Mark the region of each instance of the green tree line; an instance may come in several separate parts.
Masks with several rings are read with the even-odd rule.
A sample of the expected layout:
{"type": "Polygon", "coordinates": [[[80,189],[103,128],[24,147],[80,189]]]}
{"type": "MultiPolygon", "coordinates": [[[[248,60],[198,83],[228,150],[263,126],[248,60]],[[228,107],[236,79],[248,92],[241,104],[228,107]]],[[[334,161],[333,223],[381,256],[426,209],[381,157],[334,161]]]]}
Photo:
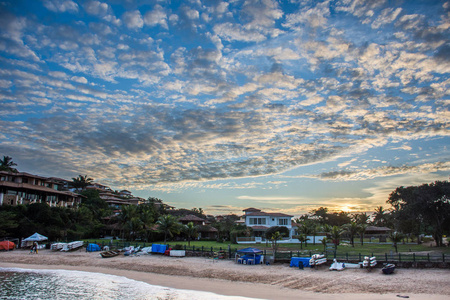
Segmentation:
{"type": "MultiPolygon", "coordinates": [[[[178,239],[190,241],[196,238],[201,227],[193,224],[182,225],[177,221],[179,217],[191,214],[209,221],[211,226],[217,229],[217,240],[236,242],[237,237],[252,236],[252,228],[235,222],[240,218],[233,214],[217,218],[206,216],[201,208],[166,210],[161,199],[149,197],[145,204],[123,206],[119,213],[115,213],[99,195],[98,191],[85,189],[94,179],[80,175],[72,180],[72,186],[84,196],[81,205],[77,208],[51,207],[44,203],[14,206],[0,205],[0,237],[25,237],[37,232],[48,236],[50,240],[72,240],[92,238],[99,238],[105,232],[129,241],[138,240],[147,242],[178,239]]],[[[325,232],[327,237],[324,242],[332,243],[337,247],[342,237],[349,239],[352,246],[359,237],[360,244],[364,242],[364,233],[368,225],[387,227],[392,229],[391,240],[397,242],[405,238],[415,238],[419,244],[423,234],[434,236],[437,246],[443,246],[443,236],[450,233],[450,185],[448,181],[437,181],[433,183],[407,187],[398,187],[390,194],[386,203],[391,206],[386,209],[381,205],[372,212],[351,214],[346,212],[331,212],[325,207],[318,208],[293,220],[298,224],[298,233],[295,237],[301,241],[301,247],[309,242],[308,237],[325,232]]],[[[276,241],[289,233],[284,226],[270,228],[266,233],[266,238],[276,246],[276,241]]],[[[2,169],[17,173],[16,165],[9,156],[4,156],[0,163],[2,169]]]]}

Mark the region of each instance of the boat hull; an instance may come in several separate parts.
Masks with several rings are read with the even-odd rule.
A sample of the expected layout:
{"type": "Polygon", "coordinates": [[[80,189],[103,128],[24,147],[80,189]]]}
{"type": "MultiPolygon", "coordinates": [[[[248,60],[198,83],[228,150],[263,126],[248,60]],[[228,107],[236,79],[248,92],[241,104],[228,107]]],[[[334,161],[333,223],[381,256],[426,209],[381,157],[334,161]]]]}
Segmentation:
{"type": "Polygon", "coordinates": [[[395,269],[395,265],[391,264],[384,266],[382,269],[383,274],[387,275],[392,274],[394,273],[395,269]]]}
{"type": "Polygon", "coordinates": [[[99,254],[103,257],[101,258],[108,258],[118,256],[120,253],[117,251],[107,251],[106,252],[102,252],[99,254]]]}

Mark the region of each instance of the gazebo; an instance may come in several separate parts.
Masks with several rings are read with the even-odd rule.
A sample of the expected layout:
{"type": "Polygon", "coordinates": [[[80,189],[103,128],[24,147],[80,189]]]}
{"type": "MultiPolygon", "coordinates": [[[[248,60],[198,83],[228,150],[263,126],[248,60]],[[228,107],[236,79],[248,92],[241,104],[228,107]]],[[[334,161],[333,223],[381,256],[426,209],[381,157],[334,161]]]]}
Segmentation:
{"type": "Polygon", "coordinates": [[[21,246],[23,247],[27,247],[29,244],[30,242],[30,246],[33,242],[40,242],[48,240],[48,238],[47,237],[40,234],[36,232],[37,233],[35,233],[27,238],[23,239],[22,242],[21,246]]]}
{"type": "Polygon", "coordinates": [[[251,247],[249,247],[237,251],[237,254],[242,255],[244,256],[238,258],[236,255],[236,260],[238,263],[247,264],[258,264],[262,263],[262,257],[261,253],[263,253],[263,251],[259,249],[251,247]]]}

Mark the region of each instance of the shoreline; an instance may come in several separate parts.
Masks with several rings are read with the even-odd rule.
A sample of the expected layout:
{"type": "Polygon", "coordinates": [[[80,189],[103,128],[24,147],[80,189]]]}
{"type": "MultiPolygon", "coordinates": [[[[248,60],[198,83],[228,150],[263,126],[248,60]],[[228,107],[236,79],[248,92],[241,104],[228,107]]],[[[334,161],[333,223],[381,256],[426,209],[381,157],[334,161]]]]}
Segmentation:
{"type": "Polygon", "coordinates": [[[370,272],[360,269],[348,269],[341,272],[330,271],[325,267],[318,270],[290,268],[286,265],[261,265],[251,266],[234,264],[234,261],[192,257],[177,258],[158,255],[146,255],[127,257],[122,255],[111,258],[101,258],[98,252],[87,253],[83,251],[65,252],[53,252],[49,250],[42,250],[36,255],[23,250],[0,252],[0,267],[5,268],[74,270],[121,276],[155,285],[184,290],[204,291],[227,296],[238,296],[263,299],[299,299],[300,294],[302,299],[316,300],[345,298],[351,300],[364,298],[368,300],[381,299],[398,299],[397,295],[408,296],[412,299],[430,299],[435,300],[448,299],[450,295],[450,270],[432,269],[423,270],[411,269],[398,269],[394,275],[382,275],[379,269],[370,272]]]}

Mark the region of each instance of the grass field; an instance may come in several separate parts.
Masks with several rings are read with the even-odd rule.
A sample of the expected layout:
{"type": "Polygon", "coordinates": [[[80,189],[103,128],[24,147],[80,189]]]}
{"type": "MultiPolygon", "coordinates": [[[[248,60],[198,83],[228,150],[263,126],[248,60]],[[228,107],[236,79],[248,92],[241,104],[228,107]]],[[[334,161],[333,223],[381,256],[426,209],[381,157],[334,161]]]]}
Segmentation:
{"type": "MultiPolygon", "coordinates": [[[[182,241],[169,241],[165,244],[169,244],[172,248],[176,245],[180,245],[184,248],[191,249],[208,251],[212,249],[216,251],[221,249],[226,251],[230,247],[232,251],[248,247],[253,247],[272,252],[272,246],[270,243],[252,244],[230,244],[229,242],[219,243],[215,241],[191,241],[188,247],[188,242],[182,241]]],[[[337,248],[337,253],[339,256],[346,255],[356,255],[360,254],[367,255],[382,255],[395,253],[395,249],[391,243],[372,243],[366,242],[362,246],[358,240],[353,248],[349,243],[341,243],[337,248]]],[[[423,253],[430,252],[439,255],[439,253],[450,254],[450,247],[430,247],[430,242],[419,245],[412,243],[398,243],[398,252],[405,253],[423,253]]],[[[311,253],[319,253],[327,251],[331,252],[335,249],[329,246],[326,250],[323,245],[318,243],[315,245],[309,243],[302,247],[298,244],[279,244],[278,251],[291,251],[297,254],[304,255],[311,253]]],[[[152,243],[118,241],[114,240],[112,245],[116,245],[150,246],[152,243]]],[[[106,245],[111,240],[91,239],[84,242],[93,242],[106,245]]],[[[164,241],[159,241],[154,244],[164,244],[164,241]]]]}

